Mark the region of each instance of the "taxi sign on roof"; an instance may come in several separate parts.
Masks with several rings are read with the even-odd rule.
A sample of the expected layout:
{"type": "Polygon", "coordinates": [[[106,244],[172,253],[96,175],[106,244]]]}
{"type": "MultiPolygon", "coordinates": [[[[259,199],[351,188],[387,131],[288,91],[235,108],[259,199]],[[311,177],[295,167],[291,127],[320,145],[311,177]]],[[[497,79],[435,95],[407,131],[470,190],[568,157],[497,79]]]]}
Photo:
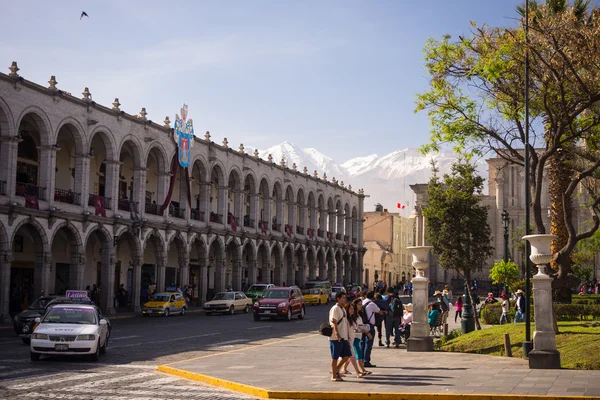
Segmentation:
{"type": "Polygon", "coordinates": [[[88,294],[86,290],[67,290],[66,293],[66,297],[68,297],[74,299],[83,299],[88,298],[88,294]]]}

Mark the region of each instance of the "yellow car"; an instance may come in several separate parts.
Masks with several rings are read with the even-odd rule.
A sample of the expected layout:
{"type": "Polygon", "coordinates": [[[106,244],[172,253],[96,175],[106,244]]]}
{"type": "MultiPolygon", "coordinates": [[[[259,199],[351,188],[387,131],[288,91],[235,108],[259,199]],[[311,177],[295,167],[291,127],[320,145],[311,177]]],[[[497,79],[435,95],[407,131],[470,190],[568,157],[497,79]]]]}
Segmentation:
{"type": "Polygon", "coordinates": [[[186,301],[181,293],[154,293],[148,302],[143,305],[142,312],[144,316],[155,315],[161,315],[167,317],[172,314],[179,313],[180,315],[184,315],[187,309],[186,301]]]}
{"type": "Polygon", "coordinates": [[[307,290],[309,291],[304,295],[304,299],[306,303],[313,305],[328,304],[329,298],[326,290],[322,288],[315,288],[307,290]]]}

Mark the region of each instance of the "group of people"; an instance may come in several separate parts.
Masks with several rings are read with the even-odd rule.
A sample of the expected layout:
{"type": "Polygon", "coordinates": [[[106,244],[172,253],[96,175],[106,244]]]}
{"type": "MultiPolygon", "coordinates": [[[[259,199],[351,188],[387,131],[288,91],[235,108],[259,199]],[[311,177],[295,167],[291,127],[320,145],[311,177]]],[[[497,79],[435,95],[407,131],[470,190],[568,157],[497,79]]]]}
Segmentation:
{"type": "Polygon", "coordinates": [[[387,294],[371,291],[362,292],[359,297],[349,303],[346,300],[346,294],[340,291],[336,293],[336,303],[329,311],[329,323],[332,328],[332,334],[329,338],[331,357],[331,381],[344,381],[343,376],[349,374],[348,367],[351,363],[357,377],[361,378],[372,373],[365,368],[373,368],[377,366],[371,363],[371,355],[377,327],[380,346],[383,346],[382,339],[382,326],[386,327],[386,343],[389,348],[392,331],[394,335],[393,345],[397,347],[410,336],[410,326],[412,322],[412,304],[403,305],[396,290],[389,288],[387,294]]]}

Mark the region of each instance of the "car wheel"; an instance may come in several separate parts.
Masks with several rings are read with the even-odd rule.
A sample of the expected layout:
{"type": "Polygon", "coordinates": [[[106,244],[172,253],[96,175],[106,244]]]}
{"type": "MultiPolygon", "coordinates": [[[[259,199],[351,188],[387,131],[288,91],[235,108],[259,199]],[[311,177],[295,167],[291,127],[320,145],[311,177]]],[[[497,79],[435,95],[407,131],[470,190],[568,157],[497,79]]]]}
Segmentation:
{"type": "Polygon", "coordinates": [[[22,342],[27,345],[31,344],[30,343],[30,338],[22,338],[22,342]]]}
{"type": "Polygon", "coordinates": [[[168,308],[166,308],[164,312],[164,316],[167,317],[169,317],[170,313],[170,309],[168,308]]]}
{"type": "Polygon", "coordinates": [[[35,362],[38,361],[39,361],[41,355],[38,353],[30,352],[30,360],[35,362]]]}
{"type": "Polygon", "coordinates": [[[229,309],[229,314],[232,315],[234,314],[234,307],[232,304],[229,309]]]}
{"type": "Polygon", "coordinates": [[[259,313],[254,312],[256,313],[253,313],[253,317],[254,321],[260,321],[261,317],[257,314],[259,313]]]}
{"type": "Polygon", "coordinates": [[[244,309],[244,313],[248,313],[250,309],[250,306],[247,304],[244,309]]]}
{"type": "Polygon", "coordinates": [[[100,347],[100,352],[101,354],[105,354],[108,347],[109,340],[108,337],[107,337],[103,346],[100,347]]]}
{"type": "Polygon", "coordinates": [[[183,307],[180,313],[181,316],[185,315],[186,309],[186,307],[183,307]]]}
{"type": "Polygon", "coordinates": [[[292,317],[292,311],[290,306],[288,309],[288,310],[286,318],[289,321],[291,321],[292,317]]]}
{"type": "Polygon", "coordinates": [[[304,319],[305,314],[305,310],[304,306],[302,306],[300,314],[298,315],[298,319],[300,320],[304,319]]]}
{"type": "Polygon", "coordinates": [[[100,356],[100,345],[99,340],[98,338],[97,348],[96,346],[96,351],[94,354],[90,355],[90,360],[96,362],[99,360],[100,356]]]}

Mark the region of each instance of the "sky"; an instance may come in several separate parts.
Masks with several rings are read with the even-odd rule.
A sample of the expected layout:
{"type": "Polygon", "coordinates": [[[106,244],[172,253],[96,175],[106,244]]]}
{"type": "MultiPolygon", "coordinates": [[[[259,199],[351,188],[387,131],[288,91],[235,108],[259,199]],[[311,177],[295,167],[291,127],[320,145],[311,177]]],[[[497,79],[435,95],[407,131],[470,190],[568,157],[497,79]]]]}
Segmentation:
{"type": "Polygon", "coordinates": [[[228,0],[224,1],[104,0],[62,0],[58,2],[21,0],[2,3],[0,22],[4,33],[0,43],[0,69],[6,74],[12,61],[18,61],[21,77],[43,85],[55,74],[59,89],[78,95],[88,86],[96,103],[110,107],[117,96],[125,113],[136,114],[145,106],[150,120],[161,123],[168,114],[172,120],[184,101],[189,107],[188,117],[193,119],[196,134],[201,136],[209,129],[213,141],[220,143],[226,136],[231,147],[248,146],[264,149],[287,140],[303,148],[314,147],[341,163],[351,158],[373,154],[385,155],[395,150],[420,146],[428,141],[430,128],[426,113],[415,114],[415,94],[427,91],[429,81],[424,68],[423,47],[429,37],[468,35],[471,21],[497,26],[515,25],[517,0],[440,0],[418,1],[394,0],[228,0]],[[82,10],[90,16],[80,20],[82,10]]]}

